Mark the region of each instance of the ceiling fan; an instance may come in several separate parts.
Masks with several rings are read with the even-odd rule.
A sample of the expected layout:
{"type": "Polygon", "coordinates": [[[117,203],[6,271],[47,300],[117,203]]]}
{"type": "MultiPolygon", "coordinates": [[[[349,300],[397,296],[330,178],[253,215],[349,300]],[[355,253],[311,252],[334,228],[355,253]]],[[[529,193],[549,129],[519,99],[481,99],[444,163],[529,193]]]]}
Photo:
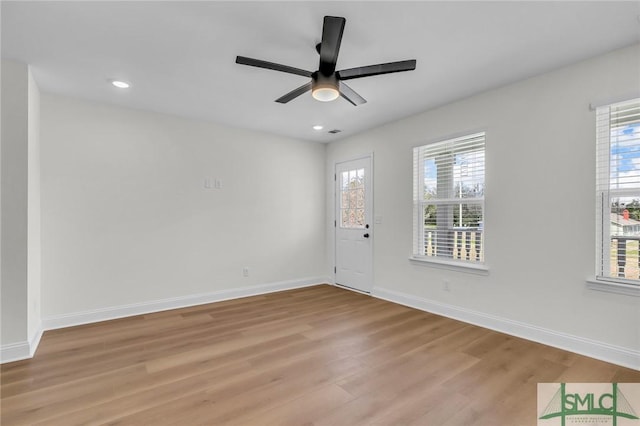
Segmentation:
{"type": "Polygon", "coordinates": [[[286,103],[309,91],[316,100],[327,102],[341,96],[355,106],[366,103],[365,99],[348,86],[344,81],[359,78],[390,73],[415,70],[416,66],[416,59],[351,68],[335,71],[336,64],[346,20],[342,17],[325,16],[324,19],[321,43],[315,46],[320,56],[319,69],[313,72],[285,65],[241,56],[237,56],[236,63],[309,77],[311,81],[297,88],[277,99],[276,102],[286,103]]]}

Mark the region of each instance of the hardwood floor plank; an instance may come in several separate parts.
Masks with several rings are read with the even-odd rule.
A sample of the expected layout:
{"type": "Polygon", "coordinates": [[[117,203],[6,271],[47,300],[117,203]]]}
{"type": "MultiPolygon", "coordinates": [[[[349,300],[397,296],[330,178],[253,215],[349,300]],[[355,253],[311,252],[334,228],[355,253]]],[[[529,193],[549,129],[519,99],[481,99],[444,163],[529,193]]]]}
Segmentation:
{"type": "MultiPolygon", "coordinates": [[[[408,424],[411,426],[438,425],[444,425],[458,413],[463,407],[467,407],[471,402],[470,398],[464,395],[449,390],[445,388],[440,388],[443,396],[439,398],[439,403],[433,406],[421,416],[408,424]]],[[[468,423],[460,423],[460,426],[470,424],[468,423]]],[[[531,425],[535,425],[535,420],[532,420],[531,425]]],[[[509,422],[503,424],[511,426],[509,422]]],[[[504,423],[498,423],[495,425],[501,425],[504,423]]]]}
{"type": "Polygon", "coordinates": [[[247,424],[257,424],[268,426],[311,425],[315,419],[322,417],[326,413],[331,412],[355,398],[351,394],[335,384],[330,384],[313,391],[303,393],[297,398],[284,403],[262,413],[256,415],[252,415],[247,418],[247,424]]]}
{"type": "Polygon", "coordinates": [[[185,364],[197,362],[202,362],[214,357],[243,348],[247,346],[265,342],[282,337],[293,336],[309,329],[307,325],[291,325],[286,328],[282,328],[269,332],[256,335],[245,336],[243,335],[239,336],[195,349],[153,359],[145,363],[147,370],[152,373],[164,369],[171,368],[185,364]]]}
{"type": "Polygon", "coordinates": [[[500,426],[535,425],[537,382],[640,382],[640,372],[370,297],[327,285],[304,288],[149,314],[46,332],[34,358],[0,366],[0,423],[4,425],[146,425],[185,424],[246,425],[409,425],[500,426]]]}
{"type": "Polygon", "coordinates": [[[330,413],[326,413],[319,419],[313,422],[313,426],[357,425],[367,425],[369,420],[379,414],[389,402],[388,397],[374,394],[368,394],[359,397],[346,403],[330,413]]]}

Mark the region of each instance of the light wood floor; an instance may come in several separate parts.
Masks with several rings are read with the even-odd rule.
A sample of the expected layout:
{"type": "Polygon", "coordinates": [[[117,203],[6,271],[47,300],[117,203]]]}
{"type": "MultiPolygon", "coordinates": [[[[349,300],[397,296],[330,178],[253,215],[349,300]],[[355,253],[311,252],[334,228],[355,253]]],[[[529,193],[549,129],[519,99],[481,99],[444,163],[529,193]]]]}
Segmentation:
{"type": "Polygon", "coordinates": [[[461,425],[514,426],[536,424],[536,383],[541,382],[640,382],[639,372],[326,285],[46,332],[34,359],[2,365],[1,425],[30,424],[63,425],[89,424],[132,425],[189,424],[282,425],[461,425]]]}

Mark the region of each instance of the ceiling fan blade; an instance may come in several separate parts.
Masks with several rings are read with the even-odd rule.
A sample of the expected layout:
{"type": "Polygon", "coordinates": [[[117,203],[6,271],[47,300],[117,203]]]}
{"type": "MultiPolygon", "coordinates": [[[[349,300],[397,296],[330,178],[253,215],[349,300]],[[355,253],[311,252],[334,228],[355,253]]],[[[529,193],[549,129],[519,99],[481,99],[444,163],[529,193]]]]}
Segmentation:
{"type": "Polygon", "coordinates": [[[324,18],[322,38],[320,49],[320,60],[319,71],[325,75],[330,76],[335,70],[346,19],[341,17],[325,16],[324,18]]]}
{"type": "Polygon", "coordinates": [[[237,56],[236,61],[237,64],[247,65],[262,68],[294,74],[311,78],[312,72],[293,67],[266,61],[245,57],[241,56],[237,56]]]}
{"type": "Polygon", "coordinates": [[[297,88],[277,99],[275,102],[282,103],[287,103],[292,100],[308,91],[312,90],[312,83],[310,82],[308,83],[303,85],[297,88]]]}
{"type": "Polygon", "coordinates": [[[336,74],[339,80],[346,80],[371,76],[397,72],[399,72],[415,70],[416,66],[416,60],[407,60],[381,64],[359,67],[337,71],[336,74]]]}
{"type": "Polygon", "coordinates": [[[340,82],[339,86],[340,95],[350,103],[355,106],[361,105],[368,102],[350,87],[346,83],[340,82]]]}

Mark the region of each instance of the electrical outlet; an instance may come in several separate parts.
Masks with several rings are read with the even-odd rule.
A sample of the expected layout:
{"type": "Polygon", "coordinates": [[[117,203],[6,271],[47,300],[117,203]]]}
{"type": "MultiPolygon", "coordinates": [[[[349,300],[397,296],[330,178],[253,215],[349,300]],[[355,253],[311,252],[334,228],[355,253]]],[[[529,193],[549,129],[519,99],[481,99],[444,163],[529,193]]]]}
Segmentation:
{"type": "Polygon", "coordinates": [[[249,275],[249,269],[248,267],[244,267],[242,270],[243,275],[244,277],[248,277],[249,275]]]}
{"type": "Polygon", "coordinates": [[[450,284],[448,280],[443,280],[443,290],[447,292],[449,292],[451,291],[450,286],[450,284]]]}
{"type": "Polygon", "coordinates": [[[222,181],[219,179],[215,179],[214,184],[215,189],[222,189],[222,181]]]}

